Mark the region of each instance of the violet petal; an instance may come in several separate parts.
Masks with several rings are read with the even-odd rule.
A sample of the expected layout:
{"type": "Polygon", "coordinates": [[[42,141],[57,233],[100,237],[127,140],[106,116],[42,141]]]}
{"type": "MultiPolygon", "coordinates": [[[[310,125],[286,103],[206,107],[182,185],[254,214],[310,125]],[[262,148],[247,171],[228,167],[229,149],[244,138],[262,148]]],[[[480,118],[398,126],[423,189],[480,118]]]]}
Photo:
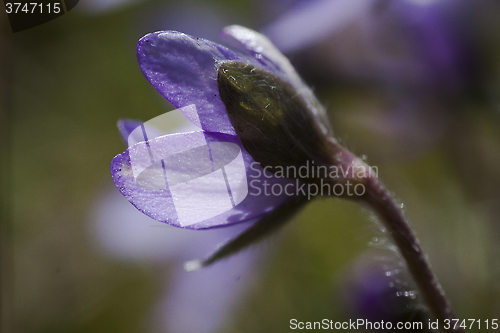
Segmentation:
{"type": "Polygon", "coordinates": [[[129,119],[120,119],[117,124],[119,130],[123,140],[130,147],[139,142],[148,140],[168,134],[189,132],[196,131],[200,132],[200,124],[196,125],[186,119],[182,112],[192,113],[196,112],[194,107],[190,106],[183,108],[169,111],[145,122],[129,119]]]}
{"type": "MultiPolygon", "coordinates": [[[[225,107],[219,97],[217,82],[217,70],[218,64],[224,61],[233,60],[247,61],[248,59],[228,49],[207,40],[195,38],[185,34],[173,31],[163,31],[149,34],[139,40],[137,48],[138,61],[143,73],[151,83],[174,107],[179,108],[194,104],[203,130],[210,132],[217,132],[235,135],[234,131],[225,112],[225,107]]],[[[187,114],[183,112],[190,121],[196,122],[193,118],[194,114],[187,114]]]]}
{"type": "Polygon", "coordinates": [[[282,188],[287,184],[295,184],[297,180],[276,177],[268,172],[264,174],[262,169],[242,147],[238,139],[234,136],[217,133],[192,132],[162,136],[146,142],[140,142],[115,157],[111,164],[111,171],[115,184],[122,194],[140,211],[156,220],[180,227],[195,229],[201,229],[233,224],[259,218],[293,197],[287,195],[284,191],[277,196],[263,191],[258,195],[257,191],[251,184],[257,180],[260,186],[265,181],[271,186],[277,183],[282,188]]]}

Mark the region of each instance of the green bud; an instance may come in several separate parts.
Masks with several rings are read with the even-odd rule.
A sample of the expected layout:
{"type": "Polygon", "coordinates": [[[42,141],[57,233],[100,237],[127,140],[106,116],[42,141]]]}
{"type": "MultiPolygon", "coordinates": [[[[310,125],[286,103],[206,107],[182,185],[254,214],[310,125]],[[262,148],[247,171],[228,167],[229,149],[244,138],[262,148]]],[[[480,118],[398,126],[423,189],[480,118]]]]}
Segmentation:
{"type": "MultiPolygon", "coordinates": [[[[314,161],[318,165],[331,165],[331,158],[333,151],[334,140],[329,138],[320,129],[317,118],[309,108],[302,96],[289,84],[271,73],[246,63],[236,62],[226,62],[220,66],[218,73],[218,86],[221,99],[225,105],[230,120],[242,144],[252,157],[263,166],[281,167],[294,166],[298,168],[314,161]]],[[[315,181],[309,178],[308,182],[315,181]]]]}

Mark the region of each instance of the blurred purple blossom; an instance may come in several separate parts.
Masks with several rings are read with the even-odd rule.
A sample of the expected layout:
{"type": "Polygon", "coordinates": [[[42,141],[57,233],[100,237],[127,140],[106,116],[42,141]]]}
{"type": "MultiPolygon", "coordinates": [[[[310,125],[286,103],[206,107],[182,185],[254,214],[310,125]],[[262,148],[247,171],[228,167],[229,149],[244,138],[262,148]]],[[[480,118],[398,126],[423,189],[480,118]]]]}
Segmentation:
{"type": "Polygon", "coordinates": [[[352,263],[342,279],[342,295],[348,311],[352,318],[363,318],[372,322],[395,322],[422,321],[424,313],[420,304],[415,300],[418,296],[418,292],[409,285],[408,273],[404,264],[399,263],[394,254],[386,250],[367,252],[352,263]]]}
{"type": "Polygon", "coordinates": [[[342,81],[362,87],[369,87],[384,96],[387,112],[352,115],[353,120],[387,138],[386,146],[392,157],[414,156],[426,151],[437,143],[446,133],[451,117],[459,106],[459,100],[478,94],[479,67],[475,52],[461,21],[456,19],[457,13],[465,10],[465,1],[435,0],[431,1],[399,0],[356,1],[340,0],[317,0],[313,1],[302,1],[262,30],[282,51],[290,53],[302,75],[310,80],[329,85],[342,81]]]}
{"type": "Polygon", "coordinates": [[[161,267],[173,267],[165,272],[163,292],[159,295],[156,305],[152,308],[148,326],[151,332],[193,332],[208,333],[219,332],[227,322],[236,307],[240,304],[259,276],[256,264],[261,251],[257,248],[237,255],[215,265],[196,272],[186,272],[182,267],[182,262],[203,256],[221,243],[232,238],[244,230],[250,224],[244,223],[228,227],[201,231],[189,230],[158,224],[128,204],[116,190],[109,190],[102,194],[94,208],[92,216],[92,232],[97,246],[107,255],[116,260],[140,263],[148,262],[161,267]]]}
{"type": "Polygon", "coordinates": [[[95,15],[99,14],[103,14],[111,11],[121,9],[126,7],[131,6],[137,3],[146,1],[148,0],[88,0],[86,1],[82,1],[78,6],[80,10],[86,13],[95,15]]]}
{"type": "Polygon", "coordinates": [[[359,1],[337,0],[331,1],[318,0],[314,1],[303,1],[262,30],[283,52],[292,52],[301,51],[310,53],[309,61],[313,56],[323,61],[311,63],[308,69],[329,75],[331,79],[339,75],[377,81],[392,89],[399,88],[401,84],[439,94],[443,92],[452,93],[460,93],[464,83],[471,74],[471,59],[470,48],[463,34],[452,19],[452,11],[461,9],[461,2],[404,0],[400,1],[359,1]]]}
{"type": "Polygon", "coordinates": [[[368,0],[360,0],[355,2],[348,0],[316,0],[312,1],[301,1],[263,30],[264,34],[283,52],[292,52],[298,50],[305,49],[321,41],[340,30],[353,21],[357,19],[372,6],[373,2],[368,0]]]}

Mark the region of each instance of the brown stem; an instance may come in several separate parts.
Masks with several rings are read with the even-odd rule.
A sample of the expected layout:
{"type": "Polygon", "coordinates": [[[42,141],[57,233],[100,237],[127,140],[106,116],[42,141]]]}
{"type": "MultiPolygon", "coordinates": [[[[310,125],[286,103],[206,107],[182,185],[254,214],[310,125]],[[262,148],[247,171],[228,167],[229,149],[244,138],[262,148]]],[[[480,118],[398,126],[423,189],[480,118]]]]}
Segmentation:
{"type": "MultiPolygon", "coordinates": [[[[419,241],[411,228],[402,210],[385,187],[380,182],[376,177],[370,177],[366,179],[365,186],[366,190],[365,195],[361,198],[379,217],[405,260],[409,270],[418,287],[420,293],[432,316],[439,321],[440,330],[445,331],[443,325],[445,319],[454,320],[455,316],[440,284],[431,269],[431,266],[421,248],[419,244],[419,241]]],[[[464,332],[459,326],[457,329],[450,329],[451,332],[464,332]]],[[[452,328],[454,323],[451,323],[452,328]]]]}

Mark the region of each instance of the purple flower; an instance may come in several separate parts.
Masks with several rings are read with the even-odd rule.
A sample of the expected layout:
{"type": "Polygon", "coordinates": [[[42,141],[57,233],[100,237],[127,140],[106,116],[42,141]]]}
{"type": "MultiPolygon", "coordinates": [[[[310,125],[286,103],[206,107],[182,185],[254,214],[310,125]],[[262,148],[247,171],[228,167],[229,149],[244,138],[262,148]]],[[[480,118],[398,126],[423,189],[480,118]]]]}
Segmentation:
{"type": "MultiPolygon", "coordinates": [[[[254,158],[261,151],[274,156],[281,149],[292,164],[296,156],[320,160],[318,151],[324,148],[321,142],[330,144],[329,129],[322,109],[309,88],[305,86],[287,59],[263,35],[239,26],[231,26],[224,29],[223,36],[247,53],[241,54],[209,41],[173,31],[162,31],[149,34],[140,39],[137,49],[138,61],[144,75],[162,96],[181,112],[199,130],[166,135],[154,129],[160,122],[168,122],[169,113],[155,118],[143,124],[127,121],[119,123],[120,130],[129,147],[125,152],[115,157],[111,163],[111,171],[115,185],[134,206],[149,217],[181,228],[202,229],[225,226],[248,221],[260,223],[247,230],[250,239],[243,235],[237,248],[243,247],[280,225],[306,201],[300,193],[292,193],[282,190],[288,185],[296,186],[301,180],[281,177],[267,171],[254,158]],[[245,132],[253,135],[255,139],[242,141],[242,126],[232,127],[236,120],[227,114],[228,100],[221,100],[221,94],[240,93],[249,97],[254,91],[246,91],[254,82],[238,70],[251,73],[261,80],[268,80],[273,85],[264,85],[272,94],[275,88],[277,93],[269,98],[258,89],[257,98],[249,102],[258,103],[271,99],[266,108],[274,102],[279,108],[298,105],[303,109],[289,111],[295,118],[289,120],[287,114],[279,120],[291,125],[290,130],[273,128],[265,133],[284,132],[278,147],[259,141],[267,135],[259,135],[259,128],[247,124],[245,132]],[[304,123],[315,130],[303,144],[296,136],[304,123]],[[222,89],[221,76],[226,87],[222,89]],[[280,189],[278,193],[272,190],[276,187],[280,189]]],[[[235,104],[241,107],[243,100],[235,104]]]]}
{"type": "Polygon", "coordinates": [[[342,292],[349,314],[353,318],[361,318],[373,322],[391,322],[424,321],[425,315],[416,300],[418,296],[418,291],[408,283],[408,273],[405,265],[396,258],[394,254],[379,250],[364,254],[352,263],[342,282],[342,292]]]}

